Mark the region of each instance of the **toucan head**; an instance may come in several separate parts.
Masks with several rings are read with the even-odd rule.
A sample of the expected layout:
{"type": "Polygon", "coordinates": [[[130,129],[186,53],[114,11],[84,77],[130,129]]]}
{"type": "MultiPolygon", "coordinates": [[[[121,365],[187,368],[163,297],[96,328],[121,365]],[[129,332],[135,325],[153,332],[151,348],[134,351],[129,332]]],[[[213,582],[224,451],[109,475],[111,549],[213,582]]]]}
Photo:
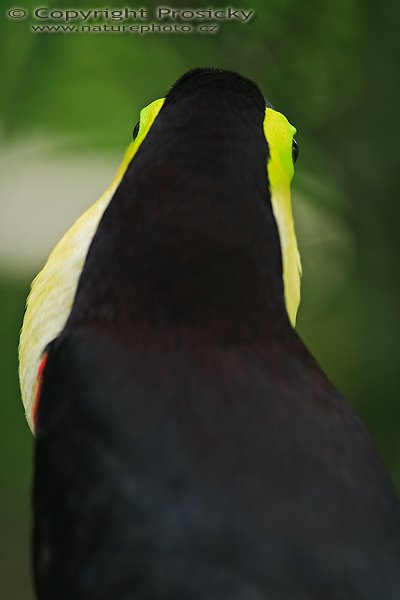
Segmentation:
{"type": "MultiPolygon", "coordinates": [[[[40,385],[40,373],[48,344],[60,334],[76,307],[101,302],[98,291],[92,292],[86,283],[92,276],[93,264],[102,262],[109,270],[118,258],[112,254],[116,247],[126,247],[135,263],[153,254],[152,238],[154,227],[141,245],[142,256],[131,241],[136,238],[141,206],[153,207],[153,215],[158,215],[154,202],[162,202],[164,224],[170,230],[176,219],[184,220],[185,210],[200,211],[203,198],[211,215],[215,207],[215,219],[209,223],[208,237],[220,237],[222,241],[232,223],[238,221],[234,207],[241,202],[242,243],[253,244],[249,231],[256,227],[259,236],[255,250],[262,258],[263,214],[252,211],[252,196],[260,198],[271,210],[279,252],[280,286],[290,323],[294,326],[300,298],[300,282],[301,268],[292,215],[290,186],[298,151],[294,136],[296,131],[283,114],[273,109],[254,83],[238,74],[216,69],[195,69],[182,76],[164,98],[156,100],[141,110],[139,120],[133,131],[133,137],[114,179],[108,189],[74,224],[55,247],[42,270],[33,281],[22,328],[19,349],[21,391],[28,421],[33,431],[40,385]],[[111,241],[108,249],[99,239],[118,220],[118,227],[107,232],[111,241]]],[[[192,216],[193,228],[186,236],[196,240],[202,218],[197,214],[198,229],[192,216]]],[[[238,243],[233,229],[229,247],[236,247],[238,243]]],[[[164,258],[172,242],[160,250],[164,258]]],[[[173,261],[164,268],[174,269],[173,261]]],[[[183,233],[177,230],[177,238],[183,233]]]]}

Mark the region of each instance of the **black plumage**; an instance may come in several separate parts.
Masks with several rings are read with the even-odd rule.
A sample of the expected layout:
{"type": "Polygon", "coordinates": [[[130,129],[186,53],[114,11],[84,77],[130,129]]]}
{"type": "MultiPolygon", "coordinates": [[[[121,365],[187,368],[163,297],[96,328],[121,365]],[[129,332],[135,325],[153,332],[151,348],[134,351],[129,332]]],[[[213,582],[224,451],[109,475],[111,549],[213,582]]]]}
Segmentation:
{"type": "Polygon", "coordinates": [[[271,206],[266,166],[269,152],[263,129],[265,101],[256,85],[236,74],[202,69],[186,75],[172,88],[155,122],[128,169],[100,223],[88,253],[71,313],[62,333],[49,347],[39,406],[35,460],[34,505],[34,562],[36,587],[39,600],[223,600],[397,600],[400,596],[400,524],[398,500],[366,428],[323,373],[290,325],[285,309],[279,237],[271,206]]]}

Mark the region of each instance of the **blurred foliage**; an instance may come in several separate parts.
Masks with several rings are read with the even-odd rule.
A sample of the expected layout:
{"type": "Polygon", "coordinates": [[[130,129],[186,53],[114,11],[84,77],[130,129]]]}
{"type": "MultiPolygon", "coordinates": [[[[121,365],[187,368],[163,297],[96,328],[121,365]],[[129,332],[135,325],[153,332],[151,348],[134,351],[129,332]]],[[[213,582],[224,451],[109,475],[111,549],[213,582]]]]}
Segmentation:
{"type": "Polygon", "coordinates": [[[23,408],[20,400],[17,376],[17,348],[20,323],[28,287],[27,283],[8,277],[0,277],[0,397],[1,401],[0,416],[0,453],[1,459],[0,474],[2,485],[0,497],[0,521],[1,549],[0,572],[0,598],[29,600],[30,580],[29,572],[30,566],[28,539],[30,527],[30,489],[31,467],[31,433],[25,421],[23,408]]]}
{"type": "MultiPolygon", "coordinates": [[[[243,0],[235,6],[256,10],[256,17],[248,24],[223,22],[217,35],[149,34],[141,37],[133,34],[31,34],[28,20],[10,21],[2,17],[0,35],[2,91],[0,99],[1,122],[5,141],[35,131],[60,135],[78,133],[87,150],[125,148],[140,109],[155,98],[161,97],[184,71],[194,66],[215,66],[235,70],[255,80],[272,103],[297,126],[300,153],[294,186],[294,202],[304,269],[302,305],[299,320],[299,331],[327,372],[366,421],[395,480],[400,485],[398,341],[399,328],[398,231],[400,206],[397,187],[400,156],[399,83],[400,45],[398,41],[399,3],[394,0],[382,4],[367,0],[307,1],[281,0],[243,0]]],[[[20,405],[16,371],[16,345],[28,282],[4,277],[0,284],[0,347],[2,431],[1,444],[3,493],[0,500],[2,536],[3,598],[29,598],[27,546],[29,517],[30,437],[20,405]]],[[[89,9],[77,0],[59,0],[46,6],[89,9]]],[[[182,0],[173,2],[173,7],[204,7],[208,5],[182,0]]],[[[32,0],[21,2],[26,9],[39,5],[32,0]]],[[[124,3],[109,0],[108,7],[120,8],[124,3]]],[[[143,5],[152,10],[158,4],[150,0],[143,5]]]]}

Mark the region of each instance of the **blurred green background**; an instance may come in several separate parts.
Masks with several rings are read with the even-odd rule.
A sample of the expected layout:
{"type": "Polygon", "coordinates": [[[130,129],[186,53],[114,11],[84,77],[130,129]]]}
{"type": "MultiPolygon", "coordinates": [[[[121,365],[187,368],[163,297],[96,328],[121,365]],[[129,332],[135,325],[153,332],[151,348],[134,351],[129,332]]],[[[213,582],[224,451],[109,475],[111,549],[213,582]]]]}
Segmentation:
{"type": "MultiPolygon", "coordinates": [[[[1,529],[0,598],[32,599],[29,560],[30,513],[30,485],[32,465],[32,438],[24,419],[17,379],[17,351],[18,335],[30,281],[61,234],[87,206],[93,202],[111,178],[131,134],[140,108],[160,97],[185,70],[197,66],[216,66],[235,70],[255,80],[272,103],[297,126],[300,151],[293,188],[293,200],[304,273],[298,330],[325,370],[365,420],[398,487],[400,483],[399,394],[399,237],[400,205],[397,185],[400,167],[400,85],[398,81],[400,4],[393,0],[384,4],[362,0],[298,2],[294,0],[242,0],[235,8],[255,9],[256,15],[248,24],[221,22],[218,34],[125,34],[111,33],[35,34],[30,31],[31,18],[11,21],[1,14],[0,59],[2,78],[0,133],[0,328],[1,466],[0,525],[1,529]]],[[[43,4],[59,8],[102,8],[88,3],[60,0],[43,4]]],[[[173,7],[207,7],[202,3],[176,1],[173,7]]],[[[29,11],[40,3],[23,0],[17,5],[29,11]]],[[[121,8],[126,4],[109,0],[107,7],[121,8]]],[[[150,1],[142,5],[152,11],[158,3],[150,1]]]]}

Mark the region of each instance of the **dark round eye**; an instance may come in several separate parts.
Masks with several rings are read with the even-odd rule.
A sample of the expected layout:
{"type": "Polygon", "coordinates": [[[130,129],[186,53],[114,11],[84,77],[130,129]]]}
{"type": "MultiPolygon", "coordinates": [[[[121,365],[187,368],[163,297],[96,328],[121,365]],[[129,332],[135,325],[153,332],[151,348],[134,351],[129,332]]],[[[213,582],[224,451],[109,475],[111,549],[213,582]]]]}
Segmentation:
{"type": "Polygon", "coordinates": [[[293,137],[292,146],[292,157],[293,163],[295,163],[298,157],[299,151],[298,145],[295,139],[293,137]]]}
{"type": "Polygon", "coordinates": [[[133,140],[135,140],[138,134],[140,126],[140,122],[138,122],[135,126],[133,132],[133,140]]]}

